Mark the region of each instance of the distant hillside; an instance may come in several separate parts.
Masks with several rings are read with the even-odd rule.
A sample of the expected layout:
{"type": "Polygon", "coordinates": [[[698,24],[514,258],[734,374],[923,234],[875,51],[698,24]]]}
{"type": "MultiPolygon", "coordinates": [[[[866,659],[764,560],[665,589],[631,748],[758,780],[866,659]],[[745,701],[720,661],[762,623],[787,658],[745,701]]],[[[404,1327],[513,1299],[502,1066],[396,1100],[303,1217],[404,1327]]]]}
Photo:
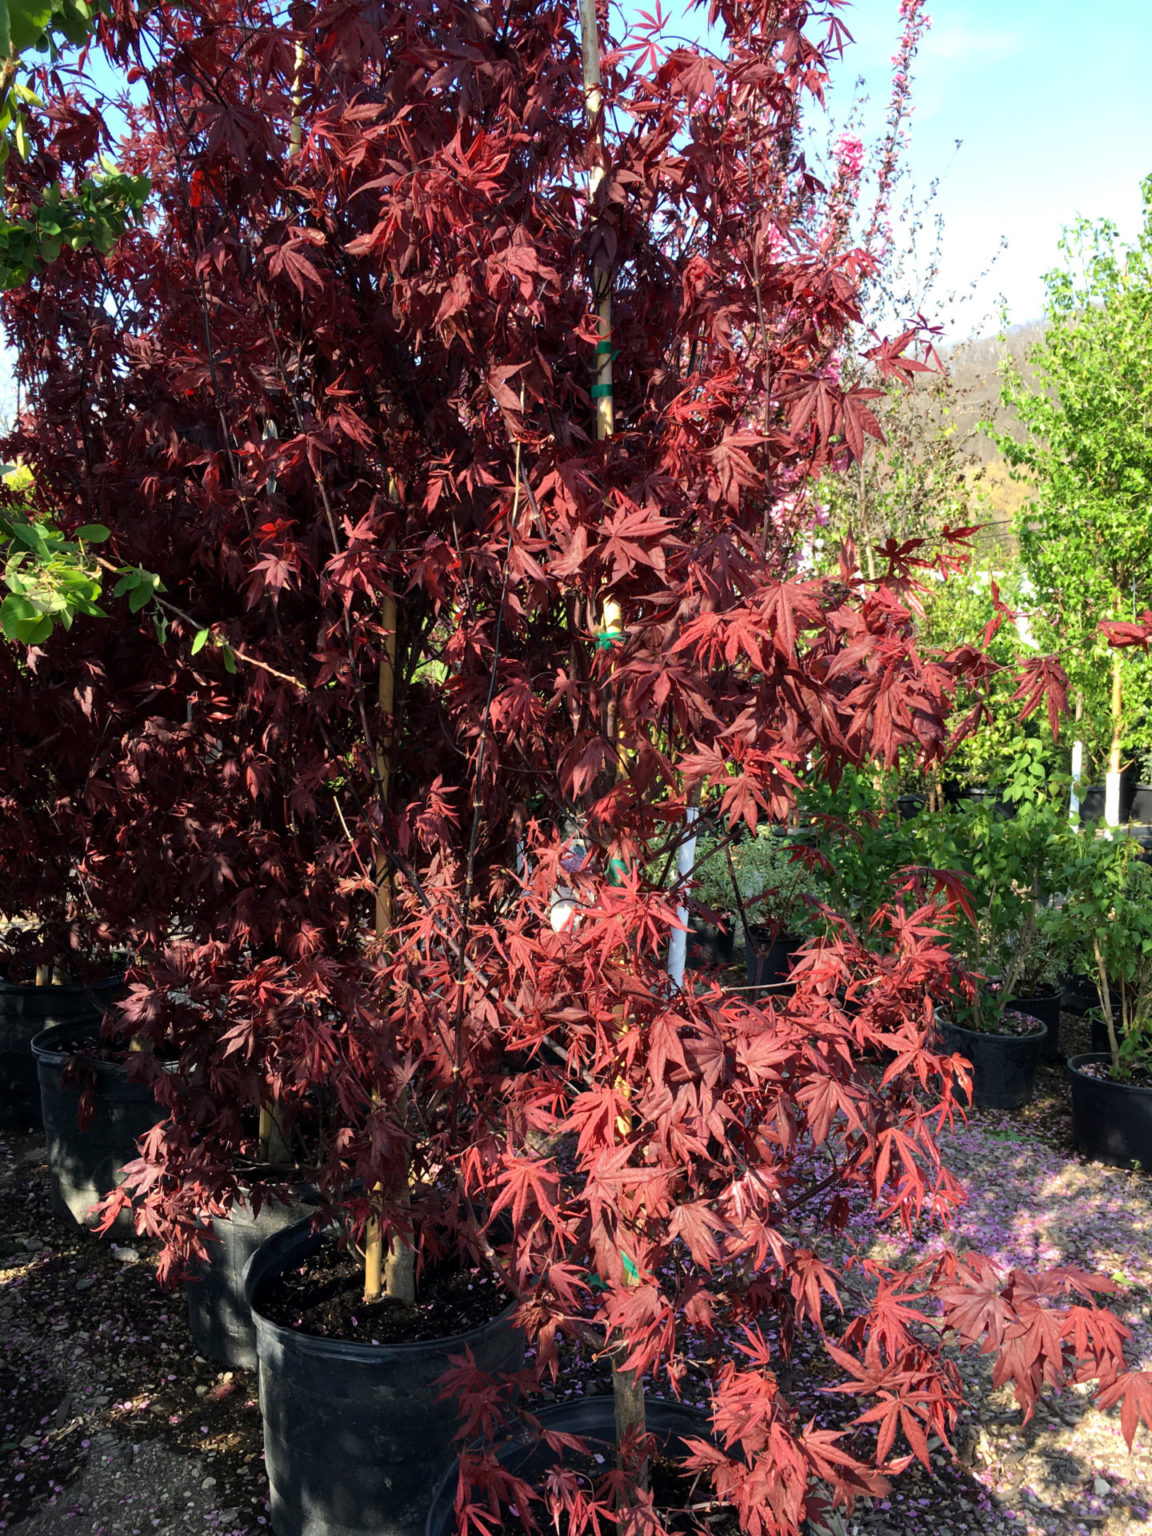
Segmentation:
{"type": "Polygon", "coordinates": [[[1016,542],[1011,533],[1011,521],[1030,497],[1027,483],[1015,478],[994,443],[976,427],[981,420],[989,420],[999,429],[1019,438],[1023,432],[1014,415],[1000,404],[1002,348],[1029,379],[1031,375],[1026,356],[1045,334],[1042,321],[1013,327],[1004,337],[989,337],[963,343],[948,351],[942,358],[950,374],[950,400],[957,428],[970,462],[964,478],[982,493],[991,523],[986,536],[987,542],[1003,548],[1006,553],[1015,552],[1016,542]]]}
{"type": "MultiPolygon", "coordinates": [[[[1028,379],[1027,356],[1032,347],[1043,339],[1044,323],[1036,321],[1014,327],[1003,337],[989,337],[963,343],[948,351],[943,358],[951,376],[958,427],[962,432],[971,431],[980,419],[990,419],[1000,428],[1017,434],[1018,428],[1013,418],[1000,404],[1000,370],[1002,346],[1028,379]]],[[[1000,458],[1000,454],[992,442],[982,434],[975,434],[971,444],[973,452],[984,464],[1000,458]]]]}

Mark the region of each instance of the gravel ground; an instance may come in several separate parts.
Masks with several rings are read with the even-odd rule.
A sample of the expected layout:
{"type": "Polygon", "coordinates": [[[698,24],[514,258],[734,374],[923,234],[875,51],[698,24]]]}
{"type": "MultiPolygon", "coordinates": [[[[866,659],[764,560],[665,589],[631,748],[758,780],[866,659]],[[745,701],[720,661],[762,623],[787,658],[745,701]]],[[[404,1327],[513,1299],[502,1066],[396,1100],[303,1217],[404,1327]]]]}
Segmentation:
{"type": "MultiPolygon", "coordinates": [[[[33,1136],[0,1142],[0,1324],[6,1345],[0,1359],[0,1531],[9,1536],[186,1536],[254,1536],[269,1529],[255,1378],[250,1372],[222,1373],[197,1357],[184,1324],[182,1298],[158,1291],[146,1243],[117,1247],[60,1224],[50,1212],[40,1142],[33,1136]]],[[[1025,1427],[1007,1389],[992,1392],[986,1362],[962,1358],[974,1410],[961,1438],[963,1458],[928,1475],[915,1466],[898,1481],[890,1497],[828,1527],[833,1536],[1145,1536],[1152,1516],[1152,1437],[1144,1435],[1130,1456],[1120,1435],[1117,1413],[1101,1414],[1077,1391],[1047,1402],[1025,1427]]],[[[1152,1369],[1152,1177],[1086,1164],[1072,1152],[1064,1070],[1043,1068],[1038,1096],[1025,1112],[980,1112],[950,1140],[949,1163],[968,1183],[970,1198],[953,1239],[1012,1263],[1071,1262],[1108,1273],[1125,1287],[1116,1307],[1132,1329],[1132,1359],[1152,1369]]],[[[876,1256],[897,1260],[903,1248],[900,1237],[874,1229],[860,1234],[876,1256]]],[[[1065,1046],[1086,1049],[1082,1022],[1064,1015],[1065,1046]]]]}

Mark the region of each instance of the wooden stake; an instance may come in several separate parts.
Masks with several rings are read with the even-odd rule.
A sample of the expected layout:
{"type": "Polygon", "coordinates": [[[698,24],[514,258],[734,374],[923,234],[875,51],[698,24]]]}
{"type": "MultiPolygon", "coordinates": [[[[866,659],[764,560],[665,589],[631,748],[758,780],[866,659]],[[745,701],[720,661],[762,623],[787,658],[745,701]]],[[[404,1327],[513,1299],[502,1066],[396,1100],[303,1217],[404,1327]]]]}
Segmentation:
{"type": "Polygon", "coordinates": [[[290,123],[289,144],[289,158],[294,159],[300,152],[302,140],[302,76],[305,58],[303,41],[297,41],[295,47],[293,87],[292,92],[292,115],[290,123]]]}
{"type": "MultiPolygon", "coordinates": [[[[579,0],[586,112],[589,126],[590,164],[588,183],[588,200],[590,212],[605,174],[604,159],[600,54],[595,0],[579,0]]],[[[614,430],[614,412],[612,336],[611,273],[602,257],[594,260],[593,288],[598,310],[598,330],[595,376],[592,392],[596,413],[596,427],[598,441],[612,437],[614,430]]]]}
{"type": "Polygon", "coordinates": [[[1121,657],[1118,650],[1113,652],[1112,663],[1111,721],[1112,730],[1109,759],[1109,772],[1119,774],[1121,767],[1122,699],[1121,657]]]}

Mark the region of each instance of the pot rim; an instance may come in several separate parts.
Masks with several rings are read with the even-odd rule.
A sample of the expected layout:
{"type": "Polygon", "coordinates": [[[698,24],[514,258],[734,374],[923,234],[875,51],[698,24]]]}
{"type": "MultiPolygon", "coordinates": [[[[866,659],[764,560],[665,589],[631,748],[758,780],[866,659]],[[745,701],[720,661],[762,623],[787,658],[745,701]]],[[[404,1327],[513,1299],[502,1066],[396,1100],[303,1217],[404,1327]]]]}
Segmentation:
{"type": "Polygon", "coordinates": [[[62,994],[73,994],[86,995],[96,991],[113,990],[126,984],[126,974],[122,971],[110,973],[88,982],[80,981],[54,982],[38,985],[31,983],[12,982],[0,974],[0,993],[50,993],[57,998],[62,994]]]}
{"type": "MultiPolygon", "coordinates": [[[[1007,1006],[1015,1002],[1050,1001],[1063,995],[1064,988],[1063,984],[1051,984],[1046,987],[1026,993],[1021,992],[1015,993],[1008,999],[1007,1006]]],[[[1016,1011],[1023,1012],[1027,1011],[1021,1008],[1016,1011]]]]}
{"type": "MultiPolygon", "coordinates": [[[[98,1025],[72,1021],[48,1025],[33,1036],[29,1047],[37,1062],[57,1066],[65,1063],[84,1053],[80,1051],[59,1049],[47,1038],[66,1032],[88,1031],[93,1041],[98,1044],[100,1040],[98,1025]]],[[[123,1073],[127,1056],[134,1054],[125,1049],[122,1053],[124,1060],[91,1059],[90,1064],[96,1072],[123,1073]]],[[[179,1070],[179,1060],[157,1055],[156,1059],[165,1071],[173,1074],[179,1070]]]]}
{"type": "Polygon", "coordinates": [[[1145,1086],[1136,1084],[1116,1082],[1108,1078],[1098,1078],[1087,1075],[1079,1070],[1079,1064],[1095,1062],[1111,1062],[1111,1054],[1108,1050],[1104,1052],[1083,1052],[1067,1059],[1066,1066],[1070,1075],[1080,1081],[1092,1084],[1095,1087],[1104,1087],[1115,1093],[1133,1094],[1139,1096],[1152,1096],[1152,1085],[1145,1086]]]}
{"type": "MultiPolygon", "coordinates": [[[[464,1332],[425,1339],[378,1344],[314,1334],[275,1323],[257,1305],[253,1269],[265,1248],[274,1244],[286,1251],[278,1257],[297,1263],[310,1256],[326,1241],[340,1236],[341,1230],[338,1220],[315,1226],[313,1215],[308,1215],[282,1229],[257,1248],[247,1261],[241,1279],[242,1289],[258,1333],[265,1331],[283,1348],[290,1348],[301,1354],[318,1355],[367,1365],[390,1358],[467,1346],[497,1328],[510,1324],[519,1305],[518,1299],[512,1298],[507,1307],[485,1322],[464,1332]],[[304,1238],[296,1255],[292,1253],[297,1237],[304,1238]]],[[[261,1284],[265,1284],[288,1267],[284,1262],[272,1273],[261,1275],[261,1284]]]]}
{"type": "MultiPolygon", "coordinates": [[[[1024,1043],[1031,1042],[1039,1036],[1046,1036],[1048,1032],[1047,1026],[1040,1020],[1032,1019],[1037,1028],[1025,1034],[1013,1034],[984,1030],[973,1030],[956,1024],[945,1016],[940,1016],[937,1022],[960,1035],[975,1039],[992,1039],[1024,1043]]],[[[1033,1018],[1025,1013],[1024,1017],[1033,1018]]]]}
{"type": "MultiPolygon", "coordinates": [[[[613,1411],[611,1394],[598,1392],[570,1397],[533,1410],[543,1429],[562,1429],[566,1415],[585,1405],[606,1410],[606,1416],[611,1418],[613,1411]]],[[[714,1443],[716,1438],[710,1411],[675,1399],[660,1397],[647,1397],[645,1401],[646,1412],[656,1411],[657,1418],[666,1413],[697,1421],[699,1437],[714,1443]]],[[[455,1486],[461,1454],[456,1454],[435,1483],[424,1527],[425,1536],[439,1529],[450,1491],[455,1486]]],[[[533,1437],[525,1426],[522,1433],[505,1439],[493,1448],[498,1458],[503,1454],[511,1458],[518,1452],[531,1453],[544,1443],[542,1438],[533,1437]]],[[[575,1434],[593,1446],[607,1443],[588,1430],[573,1430],[575,1434]]],[[[667,1429],[668,1440],[677,1435],[683,1440],[684,1432],[676,1429],[667,1429]]],[[[472,1441],[473,1446],[484,1442],[472,1441]]]]}

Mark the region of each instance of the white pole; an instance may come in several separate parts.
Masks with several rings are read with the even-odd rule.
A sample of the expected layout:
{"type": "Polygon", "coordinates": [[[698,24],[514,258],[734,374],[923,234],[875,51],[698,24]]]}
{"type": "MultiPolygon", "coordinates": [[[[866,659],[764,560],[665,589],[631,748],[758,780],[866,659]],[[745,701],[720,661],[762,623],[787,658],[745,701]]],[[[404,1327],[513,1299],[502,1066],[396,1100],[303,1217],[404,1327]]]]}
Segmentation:
{"type": "Polygon", "coordinates": [[[1120,800],[1121,774],[1119,770],[1110,769],[1106,774],[1105,783],[1105,823],[1109,829],[1118,829],[1120,824],[1120,800]]]}
{"type": "MultiPolygon", "coordinates": [[[[667,963],[667,972],[675,989],[680,990],[683,986],[686,959],[687,939],[688,908],[680,901],[677,906],[677,919],[684,927],[671,930],[667,963]]],[[[695,865],[697,839],[694,832],[682,841],[677,851],[677,894],[683,897],[683,883],[695,865]]],[[[696,805],[689,804],[686,808],[686,827],[693,827],[700,813],[696,805]]]]}
{"type": "Polygon", "coordinates": [[[1072,756],[1071,771],[1072,779],[1070,797],[1070,818],[1077,816],[1080,811],[1079,787],[1083,776],[1083,742],[1077,739],[1072,746],[1072,756]]]}

